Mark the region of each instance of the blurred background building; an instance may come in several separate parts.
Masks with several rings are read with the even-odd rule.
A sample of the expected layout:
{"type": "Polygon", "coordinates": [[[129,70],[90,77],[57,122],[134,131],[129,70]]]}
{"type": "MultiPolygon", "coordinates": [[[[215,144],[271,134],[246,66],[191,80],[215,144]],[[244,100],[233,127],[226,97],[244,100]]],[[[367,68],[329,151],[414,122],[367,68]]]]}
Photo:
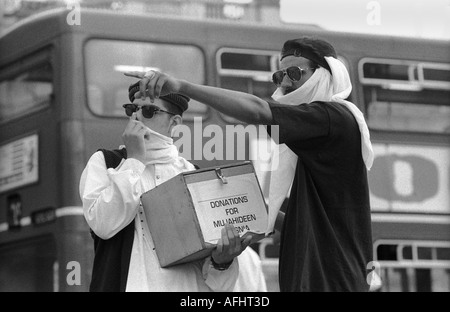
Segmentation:
{"type": "Polygon", "coordinates": [[[95,8],[113,10],[132,13],[143,13],[148,12],[154,14],[181,16],[188,17],[194,19],[221,19],[236,22],[262,23],[272,25],[281,23],[279,16],[279,0],[196,0],[192,1],[174,0],[142,0],[124,1],[102,0],[0,0],[0,16],[2,17],[0,26],[2,30],[23,18],[35,13],[52,8],[63,7],[76,3],[83,7],[95,8]]]}
{"type": "Polygon", "coordinates": [[[450,2],[446,0],[398,0],[394,1],[384,0],[349,0],[341,1],[319,0],[164,0],[136,0],[128,1],[106,0],[0,0],[0,32],[21,19],[35,13],[58,7],[65,7],[76,4],[85,7],[112,10],[128,13],[147,13],[176,16],[181,16],[198,20],[218,19],[237,23],[258,23],[270,26],[281,26],[292,23],[313,24],[329,30],[384,34],[414,37],[427,37],[450,40],[450,2]]]}

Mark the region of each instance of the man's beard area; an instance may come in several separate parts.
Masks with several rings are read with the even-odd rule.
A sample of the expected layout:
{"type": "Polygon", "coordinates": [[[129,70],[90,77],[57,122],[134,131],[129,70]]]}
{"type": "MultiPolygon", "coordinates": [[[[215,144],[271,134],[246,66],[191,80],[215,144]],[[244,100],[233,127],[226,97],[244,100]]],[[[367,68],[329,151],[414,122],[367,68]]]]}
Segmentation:
{"type": "Polygon", "coordinates": [[[283,95],[286,95],[296,90],[295,88],[288,88],[290,87],[286,88],[283,90],[283,95]]]}

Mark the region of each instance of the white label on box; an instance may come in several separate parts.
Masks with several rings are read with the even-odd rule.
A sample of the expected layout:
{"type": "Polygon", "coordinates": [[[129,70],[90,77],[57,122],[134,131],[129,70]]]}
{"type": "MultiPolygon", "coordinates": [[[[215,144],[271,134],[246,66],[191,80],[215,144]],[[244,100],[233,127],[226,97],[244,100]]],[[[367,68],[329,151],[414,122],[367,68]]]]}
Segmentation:
{"type": "Polygon", "coordinates": [[[39,181],[38,180],[38,134],[34,134],[29,136],[19,139],[7,144],[0,146],[0,192],[5,191],[39,181]]]}
{"type": "Polygon", "coordinates": [[[192,197],[199,223],[205,242],[216,243],[221,236],[221,230],[226,223],[233,224],[240,236],[244,235],[247,231],[260,234],[264,233],[267,227],[267,212],[258,183],[254,174],[242,174],[225,178],[229,181],[225,185],[220,179],[191,183],[187,185],[192,197]]]}

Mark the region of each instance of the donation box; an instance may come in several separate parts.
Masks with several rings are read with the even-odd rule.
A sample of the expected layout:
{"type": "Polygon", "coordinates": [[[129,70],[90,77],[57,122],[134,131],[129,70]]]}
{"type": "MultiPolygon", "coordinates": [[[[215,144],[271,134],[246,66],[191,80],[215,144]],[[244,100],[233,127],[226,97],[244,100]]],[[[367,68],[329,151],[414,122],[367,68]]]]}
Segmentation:
{"type": "Polygon", "coordinates": [[[267,207],[251,161],[234,164],[185,172],[178,175],[143,194],[141,198],[156,251],[161,267],[166,267],[199,259],[209,256],[221,237],[221,230],[226,223],[233,224],[241,238],[252,234],[252,243],[264,238],[268,223],[268,216],[267,207]]]}

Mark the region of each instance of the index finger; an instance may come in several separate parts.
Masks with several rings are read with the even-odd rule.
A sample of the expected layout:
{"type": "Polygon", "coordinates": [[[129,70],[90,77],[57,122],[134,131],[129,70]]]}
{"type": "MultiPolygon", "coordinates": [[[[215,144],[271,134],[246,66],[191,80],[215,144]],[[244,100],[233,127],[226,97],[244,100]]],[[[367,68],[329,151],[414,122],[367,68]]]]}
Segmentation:
{"type": "MultiPolygon", "coordinates": [[[[144,76],[139,82],[140,91],[140,95],[142,100],[145,100],[146,97],[147,85],[148,84],[150,80],[149,78],[144,76]]],[[[153,102],[153,100],[150,96],[151,102],[153,102]]]]}
{"type": "Polygon", "coordinates": [[[240,237],[235,227],[231,224],[227,224],[224,226],[227,226],[227,232],[230,248],[233,252],[239,247],[240,243],[240,237]]]}
{"type": "Polygon", "coordinates": [[[219,239],[217,243],[216,248],[219,254],[223,252],[223,243],[222,239],[219,239]]]}
{"type": "Polygon", "coordinates": [[[127,71],[123,73],[125,74],[124,75],[131,77],[139,78],[140,79],[144,78],[145,72],[135,71],[127,71]]]}
{"type": "Polygon", "coordinates": [[[125,128],[125,132],[128,132],[132,130],[136,124],[137,122],[136,112],[134,112],[130,117],[128,122],[125,128]]]}

